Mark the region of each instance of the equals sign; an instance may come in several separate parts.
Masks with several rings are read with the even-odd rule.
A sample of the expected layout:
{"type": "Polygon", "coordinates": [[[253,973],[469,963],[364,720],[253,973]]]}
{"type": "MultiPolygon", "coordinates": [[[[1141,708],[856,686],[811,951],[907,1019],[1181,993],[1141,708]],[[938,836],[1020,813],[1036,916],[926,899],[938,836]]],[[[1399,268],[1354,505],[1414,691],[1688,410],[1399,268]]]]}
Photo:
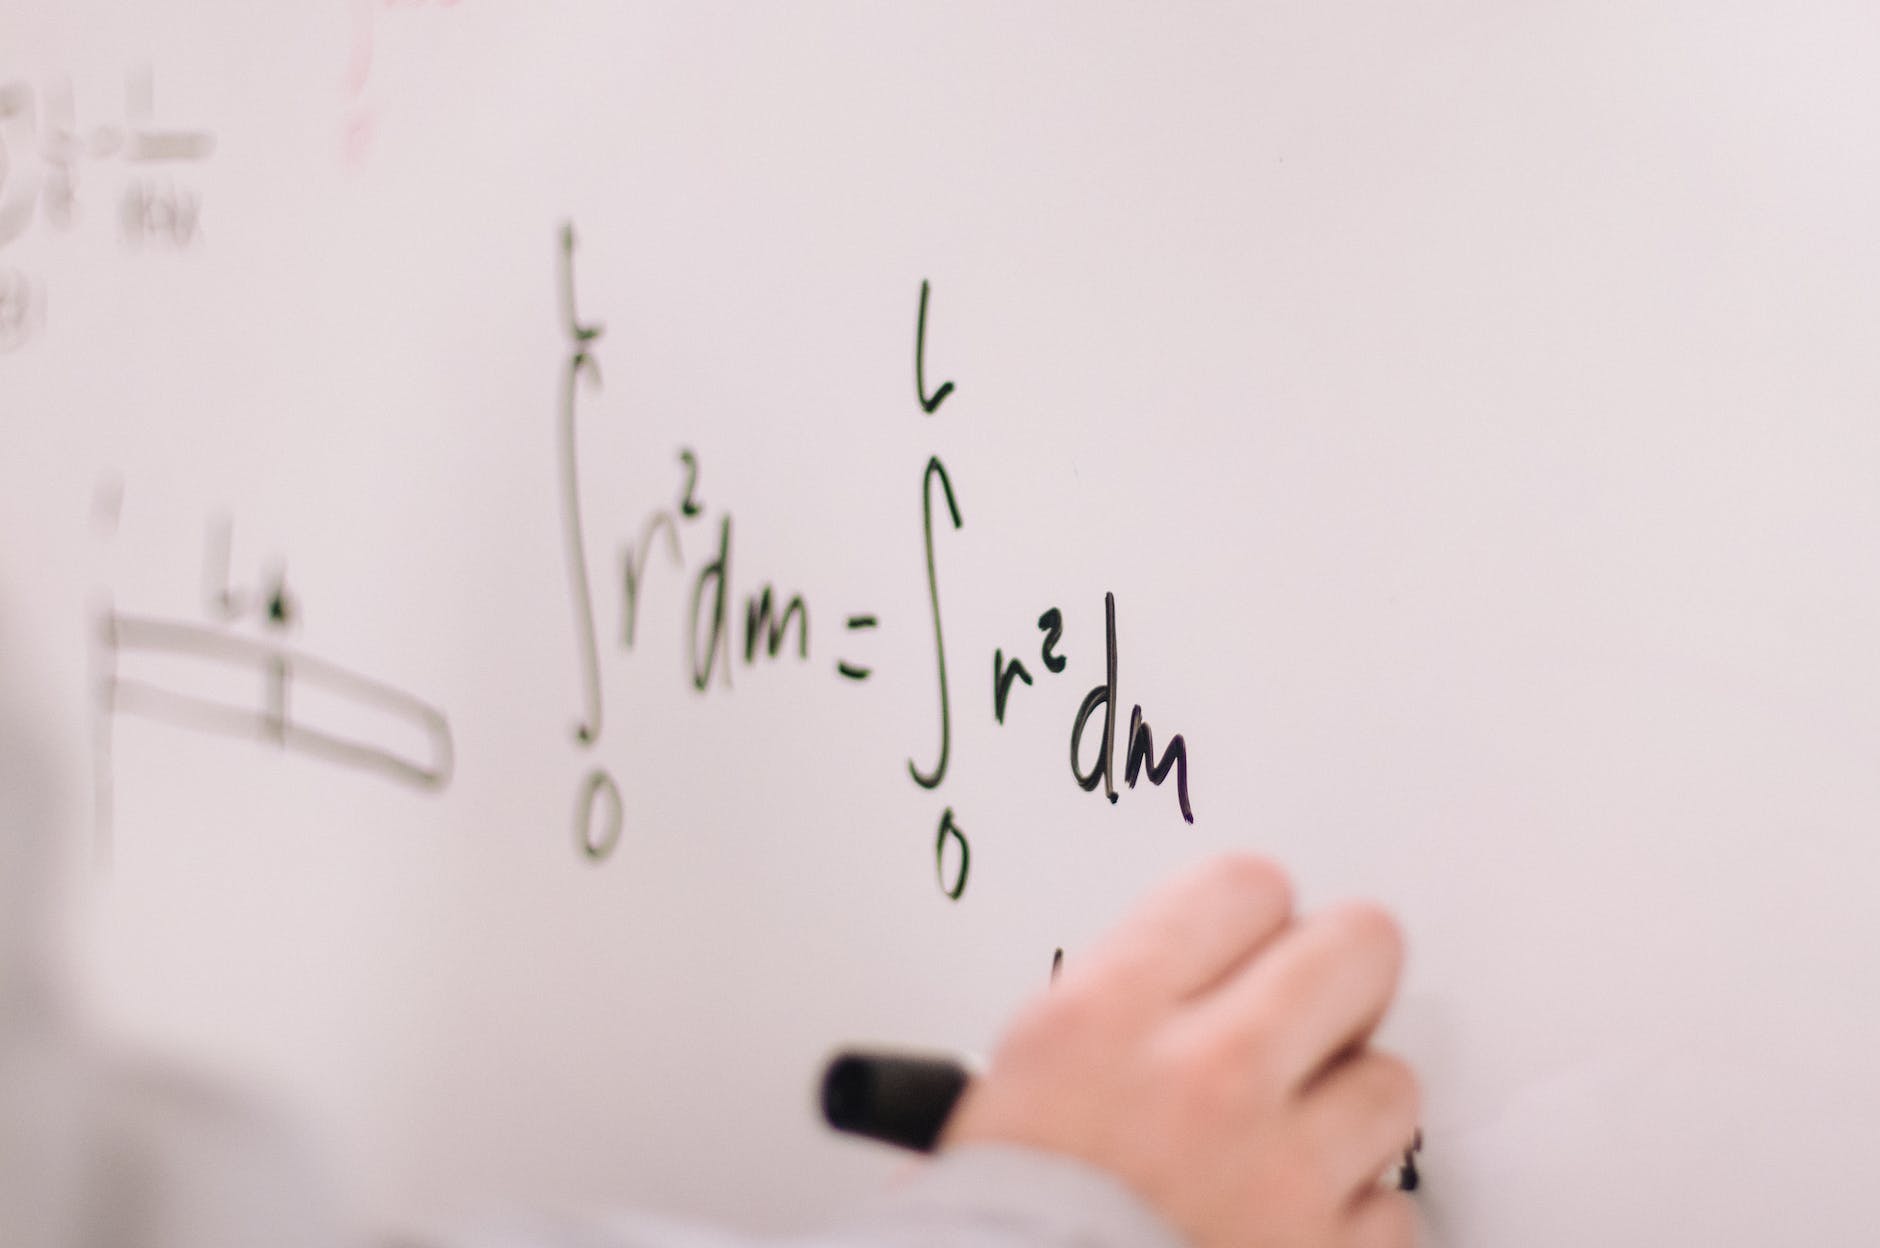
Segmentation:
{"type": "MultiPolygon", "coordinates": [[[[871,668],[855,665],[845,661],[838,661],[837,670],[843,676],[849,679],[859,681],[866,680],[871,673],[871,668]]],[[[871,630],[877,627],[878,621],[874,615],[855,615],[847,618],[846,627],[851,631],[871,630]]]]}

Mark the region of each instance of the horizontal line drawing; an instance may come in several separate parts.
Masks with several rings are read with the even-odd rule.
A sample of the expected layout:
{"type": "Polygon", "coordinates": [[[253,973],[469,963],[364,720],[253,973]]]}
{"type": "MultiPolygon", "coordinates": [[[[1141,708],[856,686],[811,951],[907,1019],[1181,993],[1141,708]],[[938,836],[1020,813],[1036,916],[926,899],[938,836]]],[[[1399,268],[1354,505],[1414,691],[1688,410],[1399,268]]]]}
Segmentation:
{"type": "Polygon", "coordinates": [[[233,636],[209,626],[108,612],[101,619],[101,643],[112,655],[99,684],[103,709],[114,714],[128,714],[203,733],[275,744],[283,749],[381,775],[416,788],[439,791],[449,783],[454,765],[454,748],[448,720],[441,711],[413,695],[329,661],[265,641],[233,636]],[[223,668],[251,672],[260,681],[258,705],[226,702],[119,675],[117,659],[135,653],[198,658],[223,668]],[[289,694],[296,687],[318,690],[357,710],[379,714],[421,734],[429,744],[428,757],[414,758],[388,747],[295,721],[289,694]]]}

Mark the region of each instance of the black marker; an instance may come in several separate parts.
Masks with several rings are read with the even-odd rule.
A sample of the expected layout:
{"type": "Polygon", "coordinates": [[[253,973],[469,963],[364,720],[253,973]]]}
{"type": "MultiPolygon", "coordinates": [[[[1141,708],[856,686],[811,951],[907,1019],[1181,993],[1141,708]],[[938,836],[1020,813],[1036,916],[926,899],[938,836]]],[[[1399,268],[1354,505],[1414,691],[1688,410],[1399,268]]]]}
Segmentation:
{"type": "Polygon", "coordinates": [[[972,1076],[969,1068],[954,1058],[854,1050],[838,1053],[828,1064],[823,1075],[820,1100],[824,1117],[832,1128],[922,1152],[932,1152],[949,1117],[972,1076]]]}

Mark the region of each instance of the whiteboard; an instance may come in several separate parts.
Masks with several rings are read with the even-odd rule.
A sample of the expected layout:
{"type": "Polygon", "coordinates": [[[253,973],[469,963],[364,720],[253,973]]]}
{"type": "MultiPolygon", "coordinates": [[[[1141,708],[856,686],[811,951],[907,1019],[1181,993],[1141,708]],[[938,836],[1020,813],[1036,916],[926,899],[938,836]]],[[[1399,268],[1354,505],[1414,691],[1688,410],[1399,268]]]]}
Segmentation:
{"type": "Polygon", "coordinates": [[[1424,1075],[1428,1239],[1454,1246],[1870,1241],[1865,1165],[1880,1152],[1880,835],[1880,363],[1880,89],[1871,73],[1880,18],[1860,4],[732,6],[353,0],[269,5],[23,0],[0,18],[3,619],[95,890],[85,999],[112,1032],[278,1091],[320,1131],[363,1226],[414,1226],[500,1202],[635,1205],[766,1229],[808,1226],[884,1179],[895,1160],[818,1127],[810,1088],[829,1049],[856,1040],[986,1050],[1010,1011],[1165,872],[1224,848],[1276,855],[1310,902],[1374,894],[1403,916],[1413,954],[1390,1040],[1424,1075]]]}

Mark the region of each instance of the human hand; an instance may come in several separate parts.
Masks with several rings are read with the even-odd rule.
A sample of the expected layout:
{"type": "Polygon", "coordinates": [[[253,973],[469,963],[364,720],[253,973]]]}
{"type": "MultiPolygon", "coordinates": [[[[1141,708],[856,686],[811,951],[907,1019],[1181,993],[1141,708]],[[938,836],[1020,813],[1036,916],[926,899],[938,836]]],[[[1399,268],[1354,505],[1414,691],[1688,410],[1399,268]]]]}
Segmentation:
{"type": "Polygon", "coordinates": [[[1266,859],[1223,856],[1159,889],[1018,1017],[949,1120],[941,1147],[979,1142],[1019,1144],[1080,1158],[1117,1175],[1200,1248],[1406,1248],[1416,1238],[1410,1200],[1378,1182],[1412,1139],[1418,1116],[1418,1087],[1407,1065],[1368,1043],[1396,991],[1403,946],[1395,921],[1371,903],[1348,903],[1296,919],[1287,877],[1266,859]]]}

